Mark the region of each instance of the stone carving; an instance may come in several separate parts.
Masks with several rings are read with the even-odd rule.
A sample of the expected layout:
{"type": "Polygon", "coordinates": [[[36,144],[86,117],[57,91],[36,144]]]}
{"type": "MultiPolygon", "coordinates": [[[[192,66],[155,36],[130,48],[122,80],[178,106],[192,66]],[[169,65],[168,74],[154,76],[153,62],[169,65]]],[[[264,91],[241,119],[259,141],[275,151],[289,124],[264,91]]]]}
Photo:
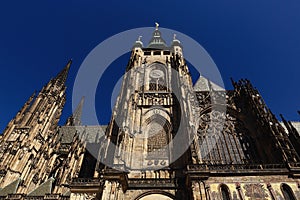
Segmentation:
{"type": "Polygon", "coordinates": [[[96,197],[96,193],[84,193],[83,195],[85,200],[96,200],[97,198],[96,197]]]}
{"type": "Polygon", "coordinates": [[[262,184],[256,183],[251,183],[253,184],[248,184],[244,185],[244,188],[246,192],[245,191],[245,196],[250,197],[249,200],[253,200],[260,199],[266,200],[268,196],[267,191],[262,184]]]}
{"type": "Polygon", "coordinates": [[[39,182],[39,173],[38,172],[36,173],[35,174],[32,179],[32,182],[36,184],[39,182]]]}

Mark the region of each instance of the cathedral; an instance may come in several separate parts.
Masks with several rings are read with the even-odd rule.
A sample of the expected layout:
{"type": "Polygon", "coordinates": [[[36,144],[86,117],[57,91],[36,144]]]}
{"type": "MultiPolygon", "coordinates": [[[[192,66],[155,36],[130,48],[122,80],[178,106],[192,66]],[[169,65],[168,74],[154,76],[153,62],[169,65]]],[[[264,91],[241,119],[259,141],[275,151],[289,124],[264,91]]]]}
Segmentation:
{"type": "Polygon", "coordinates": [[[266,105],[259,91],[247,80],[232,81],[232,90],[226,90],[201,75],[197,82],[193,84],[188,65],[184,58],[183,45],[176,36],[168,46],[157,25],[147,46],[139,39],[134,43],[127,66],[124,70],[123,82],[109,123],[104,125],[86,126],[81,123],[82,108],[84,110],[84,97],[63,126],[58,124],[66,99],[66,81],[71,61],[37,93],[31,95],[0,136],[0,199],[60,199],[83,200],[87,199],[102,200],[255,200],[300,200],[300,123],[286,120],[282,115],[279,121],[266,105]]]}

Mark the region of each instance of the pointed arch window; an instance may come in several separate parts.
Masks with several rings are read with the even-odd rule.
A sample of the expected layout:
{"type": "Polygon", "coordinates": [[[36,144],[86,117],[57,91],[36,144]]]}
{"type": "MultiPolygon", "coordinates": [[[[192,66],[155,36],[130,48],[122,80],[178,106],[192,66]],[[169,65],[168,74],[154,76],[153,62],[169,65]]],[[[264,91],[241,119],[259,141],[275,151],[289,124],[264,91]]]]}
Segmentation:
{"type": "Polygon", "coordinates": [[[295,196],[291,188],[286,184],[282,184],[282,189],[281,187],[282,191],[283,195],[284,195],[284,199],[287,200],[296,200],[295,196]]]}
{"type": "Polygon", "coordinates": [[[220,191],[222,199],[223,200],[231,200],[230,196],[230,192],[228,187],[224,184],[223,183],[220,187],[220,191]]]}
{"type": "Polygon", "coordinates": [[[146,120],[147,126],[146,124],[147,144],[147,158],[151,159],[154,158],[159,158],[163,159],[168,158],[168,146],[170,134],[170,125],[168,121],[164,118],[159,115],[155,115],[150,118],[146,120]]]}
{"type": "Polygon", "coordinates": [[[155,121],[154,121],[149,124],[150,126],[149,130],[148,131],[148,146],[147,144],[148,152],[148,157],[155,158],[163,158],[167,157],[167,143],[168,145],[167,131],[159,122],[155,121]]]}
{"type": "Polygon", "coordinates": [[[151,68],[149,72],[149,90],[152,91],[154,90],[159,91],[166,91],[167,89],[167,83],[166,81],[167,77],[167,73],[164,66],[161,64],[155,63],[151,68]]]}

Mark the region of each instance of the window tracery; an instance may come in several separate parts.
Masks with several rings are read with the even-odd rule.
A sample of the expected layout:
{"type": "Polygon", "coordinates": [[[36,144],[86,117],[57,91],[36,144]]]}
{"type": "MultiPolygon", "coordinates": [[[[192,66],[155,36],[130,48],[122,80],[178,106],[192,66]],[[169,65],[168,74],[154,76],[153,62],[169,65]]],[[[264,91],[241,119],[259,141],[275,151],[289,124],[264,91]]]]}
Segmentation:
{"type": "Polygon", "coordinates": [[[230,115],[220,111],[214,110],[210,112],[203,114],[200,119],[200,123],[198,131],[198,139],[200,147],[200,152],[203,163],[212,164],[246,164],[253,161],[257,160],[257,156],[254,143],[251,137],[249,136],[248,131],[240,120],[230,115]]]}
{"type": "Polygon", "coordinates": [[[147,133],[148,135],[147,146],[148,158],[167,158],[168,156],[168,129],[163,125],[159,122],[154,120],[148,124],[148,129],[147,133]]]}
{"type": "Polygon", "coordinates": [[[166,73],[167,75],[165,68],[162,64],[154,64],[156,65],[152,66],[149,72],[149,90],[152,91],[167,91],[167,82],[166,73]]]}

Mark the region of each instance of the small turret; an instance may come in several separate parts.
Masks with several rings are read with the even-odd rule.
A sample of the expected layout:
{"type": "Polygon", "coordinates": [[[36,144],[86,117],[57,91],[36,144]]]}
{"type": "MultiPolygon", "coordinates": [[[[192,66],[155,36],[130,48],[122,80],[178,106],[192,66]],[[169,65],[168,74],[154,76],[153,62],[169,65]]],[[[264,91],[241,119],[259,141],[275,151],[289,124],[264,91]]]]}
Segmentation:
{"type": "Polygon", "coordinates": [[[143,42],[141,40],[142,36],[139,36],[137,40],[136,39],[134,46],[133,44],[133,49],[137,48],[141,48],[139,49],[143,48],[143,42]]]}
{"type": "Polygon", "coordinates": [[[174,55],[179,54],[177,55],[182,56],[182,46],[180,41],[176,38],[176,34],[174,34],[172,43],[171,44],[171,50],[176,54],[174,55]]]}

